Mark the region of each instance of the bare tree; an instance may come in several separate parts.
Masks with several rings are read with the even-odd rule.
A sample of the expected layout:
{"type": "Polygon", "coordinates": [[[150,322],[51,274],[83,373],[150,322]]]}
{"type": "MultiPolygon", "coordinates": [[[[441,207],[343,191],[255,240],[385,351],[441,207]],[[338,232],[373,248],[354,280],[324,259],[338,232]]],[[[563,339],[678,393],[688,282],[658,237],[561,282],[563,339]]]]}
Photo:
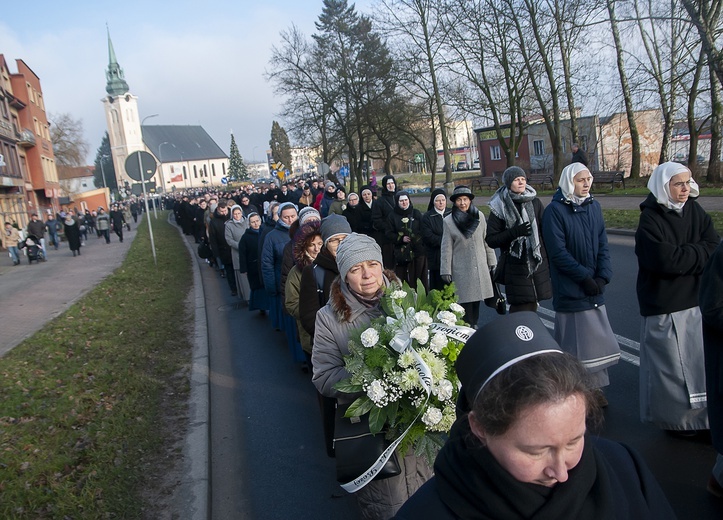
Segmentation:
{"type": "Polygon", "coordinates": [[[383,9],[383,25],[391,34],[402,36],[406,41],[407,45],[420,51],[417,55],[424,60],[424,76],[431,86],[431,93],[436,111],[435,115],[437,119],[443,147],[446,174],[445,182],[448,187],[452,184],[452,168],[449,142],[445,120],[445,108],[442,99],[440,83],[438,75],[438,66],[435,60],[441,46],[437,35],[442,34],[438,11],[439,2],[435,0],[380,0],[380,5],[383,9]]]}
{"type": "Polygon", "coordinates": [[[83,136],[83,123],[81,119],[76,119],[67,113],[62,113],[58,114],[50,114],[49,118],[51,122],[50,129],[50,135],[54,153],[56,164],[63,166],[76,167],[84,164],[89,150],[89,145],[83,136]]]}
{"type": "Polygon", "coordinates": [[[621,86],[632,145],[632,156],[630,172],[630,178],[640,178],[640,173],[641,151],[639,134],[635,118],[635,112],[630,88],[624,62],[624,51],[619,32],[617,19],[615,11],[615,0],[607,0],[607,8],[616,54],[617,67],[620,80],[621,86]]]}
{"type": "Polygon", "coordinates": [[[683,5],[698,33],[701,39],[702,47],[707,56],[711,68],[717,76],[720,84],[723,84],[723,55],[720,48],[716,47],[716,39],[720,32],[720,17],[723,4],[722,0],[682,0],[683,5]]]}

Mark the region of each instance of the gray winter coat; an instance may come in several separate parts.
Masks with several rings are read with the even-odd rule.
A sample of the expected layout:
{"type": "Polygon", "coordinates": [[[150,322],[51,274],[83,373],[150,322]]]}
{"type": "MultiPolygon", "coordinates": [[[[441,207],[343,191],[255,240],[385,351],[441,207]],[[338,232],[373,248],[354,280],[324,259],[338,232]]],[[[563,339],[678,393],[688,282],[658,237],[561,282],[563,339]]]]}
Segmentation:
{"type": "Polygon", "coordinates": [[[441,248],[441,256],[440,275],[451,275],[456,288],[460,303],[467,303],[481,301],[494,295],[489,271],[497,265],[497,259],[494,249],[490,248],[485,241],[486,229],[486,222],[484,216],[480,211],[480,221],[473,235],[468,239],[460,232],[455,223],[451,214],[443,219],[443,234],[441,248]]]}
{"type": "MultiPolygon", "coordinates": [[[[312,381],[322,395],[336,398],[341,402],[351,402],[358,396],[351,394],[343,394],[333,389],[334,384],[343,379],[348,378],[349,374],[344,367],[343,356],[349,353],[347,346],[350,332],[369,323],[381,314],[379,307],[367,308],[351,295],[346,283],[341,283],[337,277],[332,285],[328,303],[317,313],[312,357],[313,375],[312,381]]],[[[404,457],[399,457],[401,475],[381,480],[374,480],[355,493],[361,512],[361,517],[365,520],[386,520],[394,516],[401,507],[432,475],[432,470],[423,457],[417,457],[411,448],[404,457]]],[[[389,279],[397,279],[391,271],[385,271],[385,282],[388,286],[389,279]]]]}
{"type": "MultiPolygon", "coordinates": [[[[224,236],[226,241],[232,249],[232,256],[233,266],[235,270],[239,270],[239,242],[247,229],[248,229],[249,225],[248,219],[244,217],[240,222],[233,220],[233,218],[229,219],[225,224],[224,236]]],[[[240,206],[233,206],[236,207],[240,208],[240,206]]]]}

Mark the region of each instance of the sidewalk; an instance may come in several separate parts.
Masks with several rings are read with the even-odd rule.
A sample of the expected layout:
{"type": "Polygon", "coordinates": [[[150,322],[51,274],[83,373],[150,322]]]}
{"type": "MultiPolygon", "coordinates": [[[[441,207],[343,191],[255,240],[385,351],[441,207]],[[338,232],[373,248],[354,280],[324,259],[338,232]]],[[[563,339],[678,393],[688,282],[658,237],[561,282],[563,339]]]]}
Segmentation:
{"type": "Polygon", "coordinates": [[[116,235],[111,232],[111,244],[106,244],[104,239],[89,234],[86,244],[81,249],[81,256],[73,257],[66,241],[62,242],[57,250],[51,247],[47,250],[48,261],[28,264],[27,257],[21,252],[21,264],[14,267],[6,251],[0,255],[0,328],[0,357],[39,330],[48,322],[63,312],[121,265],[136,234],[136,224],[131,222],[131,231],[124,230],[124,242],[120,243],[116,235]]]}

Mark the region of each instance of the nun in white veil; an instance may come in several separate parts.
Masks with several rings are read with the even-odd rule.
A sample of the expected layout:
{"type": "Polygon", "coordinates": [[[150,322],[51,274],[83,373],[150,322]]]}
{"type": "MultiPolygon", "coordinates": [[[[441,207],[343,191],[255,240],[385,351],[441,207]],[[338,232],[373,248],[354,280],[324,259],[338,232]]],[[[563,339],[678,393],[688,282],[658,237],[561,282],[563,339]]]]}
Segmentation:
{"type": "Polygon", "coordinates": [[[719,238],[708,215],[695,200],[699,193],[698,187],[687,167],[676,162],[667,162],[656,167],[648,182],[649,195],[641,205],[641,214],[636,236],[635,250],[638,260],[637,294],[642,317],[640,340],[640,406],[641,420],[681,435],[692,435],[697,430],[708,429],[708,424],[701,313],[698,304],[700,279],[707,261],[719,243],[719,238]]]}

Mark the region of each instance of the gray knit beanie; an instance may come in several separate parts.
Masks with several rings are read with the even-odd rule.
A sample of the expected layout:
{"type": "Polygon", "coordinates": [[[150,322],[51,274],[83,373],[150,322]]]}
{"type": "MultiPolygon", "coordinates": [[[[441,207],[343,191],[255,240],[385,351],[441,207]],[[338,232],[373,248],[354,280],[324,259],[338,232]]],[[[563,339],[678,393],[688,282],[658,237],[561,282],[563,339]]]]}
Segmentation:
{"type": "Polygon", "coordinates": [[[321,229],[322,240],[326,246],[327,241],[334,236],[341,234],[351,234],[351,229],[346,217],[336,214],[331,214],[322,220],[321,229]]]}
{"type": "Polygon", "coordinates": [[[311,206],[306,206],[299,211],[298,218],[300,225],[301,226],[305,224],[314,217],[316,217],[316,220],[321,220],[321,215],[316,209],[311,206]]]}
{"type": "Polygon", "coordinates": [[[525,171],[521,168],[517,166],[511,166],[504,171],[502,175],[502,181],[505,186],[509,189],[513,181],[518,177],[527,177],[525,171]]]}
{"type": "Polygon", "coordinates": [[[336,187],[334,183],[330,180],[329,180],[325,182],[324,187],[325,191],[327,191],[330,186],[336,187]]]}
{"type": "Polygon", "coordinates": [[[351,233],[342,241],[337,250],[336,260],[339,271],[340,280],[345,280],[348,272],[353,266],[361,262],[368,261],[376,261],[383,265],[382,253],[381,249],[375,240],[367,235],[355,233],[351,233]]]}

